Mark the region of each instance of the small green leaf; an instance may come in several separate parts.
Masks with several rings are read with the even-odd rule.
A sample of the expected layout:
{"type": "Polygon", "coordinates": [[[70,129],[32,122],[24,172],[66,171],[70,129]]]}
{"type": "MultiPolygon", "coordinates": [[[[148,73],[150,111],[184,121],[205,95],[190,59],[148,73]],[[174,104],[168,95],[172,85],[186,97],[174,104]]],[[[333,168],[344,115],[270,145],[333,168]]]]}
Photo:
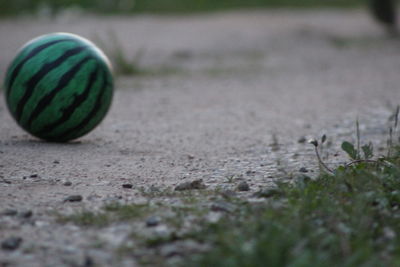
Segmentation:
{"type": "Polygon", "coordinates": [[[364,154],[364,158],[367,159],[369,159],[373,157],[373,146],[371,142],[367,145],[362,146],[362,150],[364,154]]]}
{"type": "Polygon", "coordinates": [[[342,150],[344,150],[348,155],[351,159],[356,160],[357,158],[357,151],[354,147],[354,145],[349,142],[345,141],[344,141],[341,146],[342,150]]]}

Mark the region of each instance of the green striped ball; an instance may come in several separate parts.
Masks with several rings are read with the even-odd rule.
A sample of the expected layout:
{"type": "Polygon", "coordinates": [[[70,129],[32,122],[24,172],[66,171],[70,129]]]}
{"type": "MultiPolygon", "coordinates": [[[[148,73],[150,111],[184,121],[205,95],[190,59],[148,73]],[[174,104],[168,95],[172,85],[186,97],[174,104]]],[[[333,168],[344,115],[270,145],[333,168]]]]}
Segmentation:
{"type": "Polygon", "coordinates": [[[113,93],[113,78],[109,61],[102,51],[89,41],[76,35],[65,33],[54,33],[41,36],[32,40],[23,46],[7,70],[5,81],[5,97],[8,108],[13,117],[20,126],[32,135],[45,140],[59,142],[64,142],[78,138],[86,134],[96,127],[105,116],[111,104],[113,93]]]}

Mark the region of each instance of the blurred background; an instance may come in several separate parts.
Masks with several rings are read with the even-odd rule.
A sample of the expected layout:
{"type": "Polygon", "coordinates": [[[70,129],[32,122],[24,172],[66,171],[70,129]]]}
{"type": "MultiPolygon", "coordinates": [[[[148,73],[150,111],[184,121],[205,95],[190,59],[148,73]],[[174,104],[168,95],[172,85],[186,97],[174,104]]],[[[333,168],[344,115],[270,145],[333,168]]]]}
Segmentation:
{"type": "Polygon", "coordinates": [[[217,0],[191,0],[193,1],[183,0],[96,0],[17,0],[11,1],[5,0],[0,0],[0,15],[5,16],[30,13],[30,14],[48,12],[55,14],[66,9],[79,9],[87,11],[102,13],[120,13],[124,14],[141,13],[170,13],[199,12],[225,9],[248,8],[268,8],[272,7],[274,8],[283,7],[288,8],[311,7],[352,7],[361,5],[364,0],[217,0]]]}
{"type": "Polygon", "coordinates": [[[214,60],[211,65],[219,64],[224,60],[231,60],[232,55],[222,57],[229,52],[236,56],[244,53],[257,54],[270,54],[275,41],[277,47],[290,42],[283,37],[291,38],[304,37],[309,42],[315,39],[325,41],[339,47],[353,47],[357,44],[370,45],[376,42],[373,36],[380,38],[384,36],[397,36],[396,0],[205,0],[35,0],[0,0],[0,35],[10,37],[3,39],[1,45],[0,78],[18,48],[28,40],[42,34],[59,31],[66,31],[79,34],[93,41],[108,54],[118,74],[126,75],[158,72],[158,68],[169,73],[181,68],[188,69],[197,69],[201,62],[206,61],[205,65],[210,65],[207,58],[214,60]],[[201,16],[175,16],[175,15],[198,14],[201,16]]]}

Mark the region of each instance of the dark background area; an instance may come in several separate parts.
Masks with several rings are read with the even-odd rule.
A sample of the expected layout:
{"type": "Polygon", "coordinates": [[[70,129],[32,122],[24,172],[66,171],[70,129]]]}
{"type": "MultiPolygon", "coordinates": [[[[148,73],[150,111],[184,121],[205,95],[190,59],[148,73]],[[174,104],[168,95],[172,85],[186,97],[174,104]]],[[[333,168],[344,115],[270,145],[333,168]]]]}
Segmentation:
{"type": "Polygon", "coordinates": [[[15,0],[11,1],[5,0],[0,0],[0,15],[15,15],[39,12],[41,10],[48,10],[55,13],[66,8],[77,8],[92,12],[103,13],[120,13],[124,14],[139,13],[174,13],[197,12],[211,11],[225,9],[250,8],[276,8],[283,7],[287,8],[318,7],[352,7],[360,5],[365,1],[361,0],[217,0],[194,0],[190,1],[186,0],[102,0],[58,0],[54,1],[50,0],[15,0]]]}

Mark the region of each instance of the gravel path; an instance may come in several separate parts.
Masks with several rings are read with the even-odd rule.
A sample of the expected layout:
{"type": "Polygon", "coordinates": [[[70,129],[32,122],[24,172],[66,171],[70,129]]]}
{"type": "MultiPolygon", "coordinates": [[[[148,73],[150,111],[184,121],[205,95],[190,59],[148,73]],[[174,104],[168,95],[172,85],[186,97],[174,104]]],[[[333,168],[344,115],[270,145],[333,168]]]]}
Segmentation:
{"type": "MultiPolygon", "coordinates": [[[[78,266],[86,266],[88,252],[101,267],[115,262],[115,256],[110,251],[126,233],[124,224],[110,228],[100,236],[107,244],[103,250],[92,250],[97,234],[76,226],[58,224],[52,215],[56,211],[63,214],[70,214],[83,209],[95,210],[108,201],[116,200],[128,203],[141,203],[146,201],[145,191],[150,189],[165,190],[184,182],[202,179],[208,189],[234,189],[237,184],[229,181],[233,177],[239,182],[247,181],[250,191],[238,193],[245,198],[278,180],[292,177],[306,171],[312,175],[318,172],[312,148],[298,140],[327,134],[331,143],[331,156],[339,151],[339,142],[353,137],[355,121],[359,117],[364,141],[373,140],[377,147],[383,146],[387,132],[387,119],[400,100],[398,84],[400,69],[399,40],[387,38],[363,11],[282,11],[217,13],[208,15],[182,16],[96,17],[67,13],[53,20],[26,18],[0,20],[0,78],[20,46],[37,35],[58,31],[72,32],[87,37],[110,51],[117,37],[128,59],[141,54],[140,67],[148,71],[146,75],[118,78],[113,106],[106,119],[95,131],[75,142],[68,144],[45,143],[32,138],[17,127],[6,110],[2,96],[0,108],[0,211],[16,211],[17,215],[0,215],[0,240],[17,247],[0,249],[0,266],[78,266]],[[76,203],[63,200],[76,194],[84,198],[76,203]],[[33,216],[21,216],[27,211],[33,211],[33,216]],[[131,184],[133,188],[123,188],[122,184],[131,184]],[[21,237],[23,241],[9,237],[21,237]]],[[[120,266],[135,266],[135,258],[124,259],[120,266]]],[[[327,161],[334,162],[342,159],[340,155],[327,161]]]]}

